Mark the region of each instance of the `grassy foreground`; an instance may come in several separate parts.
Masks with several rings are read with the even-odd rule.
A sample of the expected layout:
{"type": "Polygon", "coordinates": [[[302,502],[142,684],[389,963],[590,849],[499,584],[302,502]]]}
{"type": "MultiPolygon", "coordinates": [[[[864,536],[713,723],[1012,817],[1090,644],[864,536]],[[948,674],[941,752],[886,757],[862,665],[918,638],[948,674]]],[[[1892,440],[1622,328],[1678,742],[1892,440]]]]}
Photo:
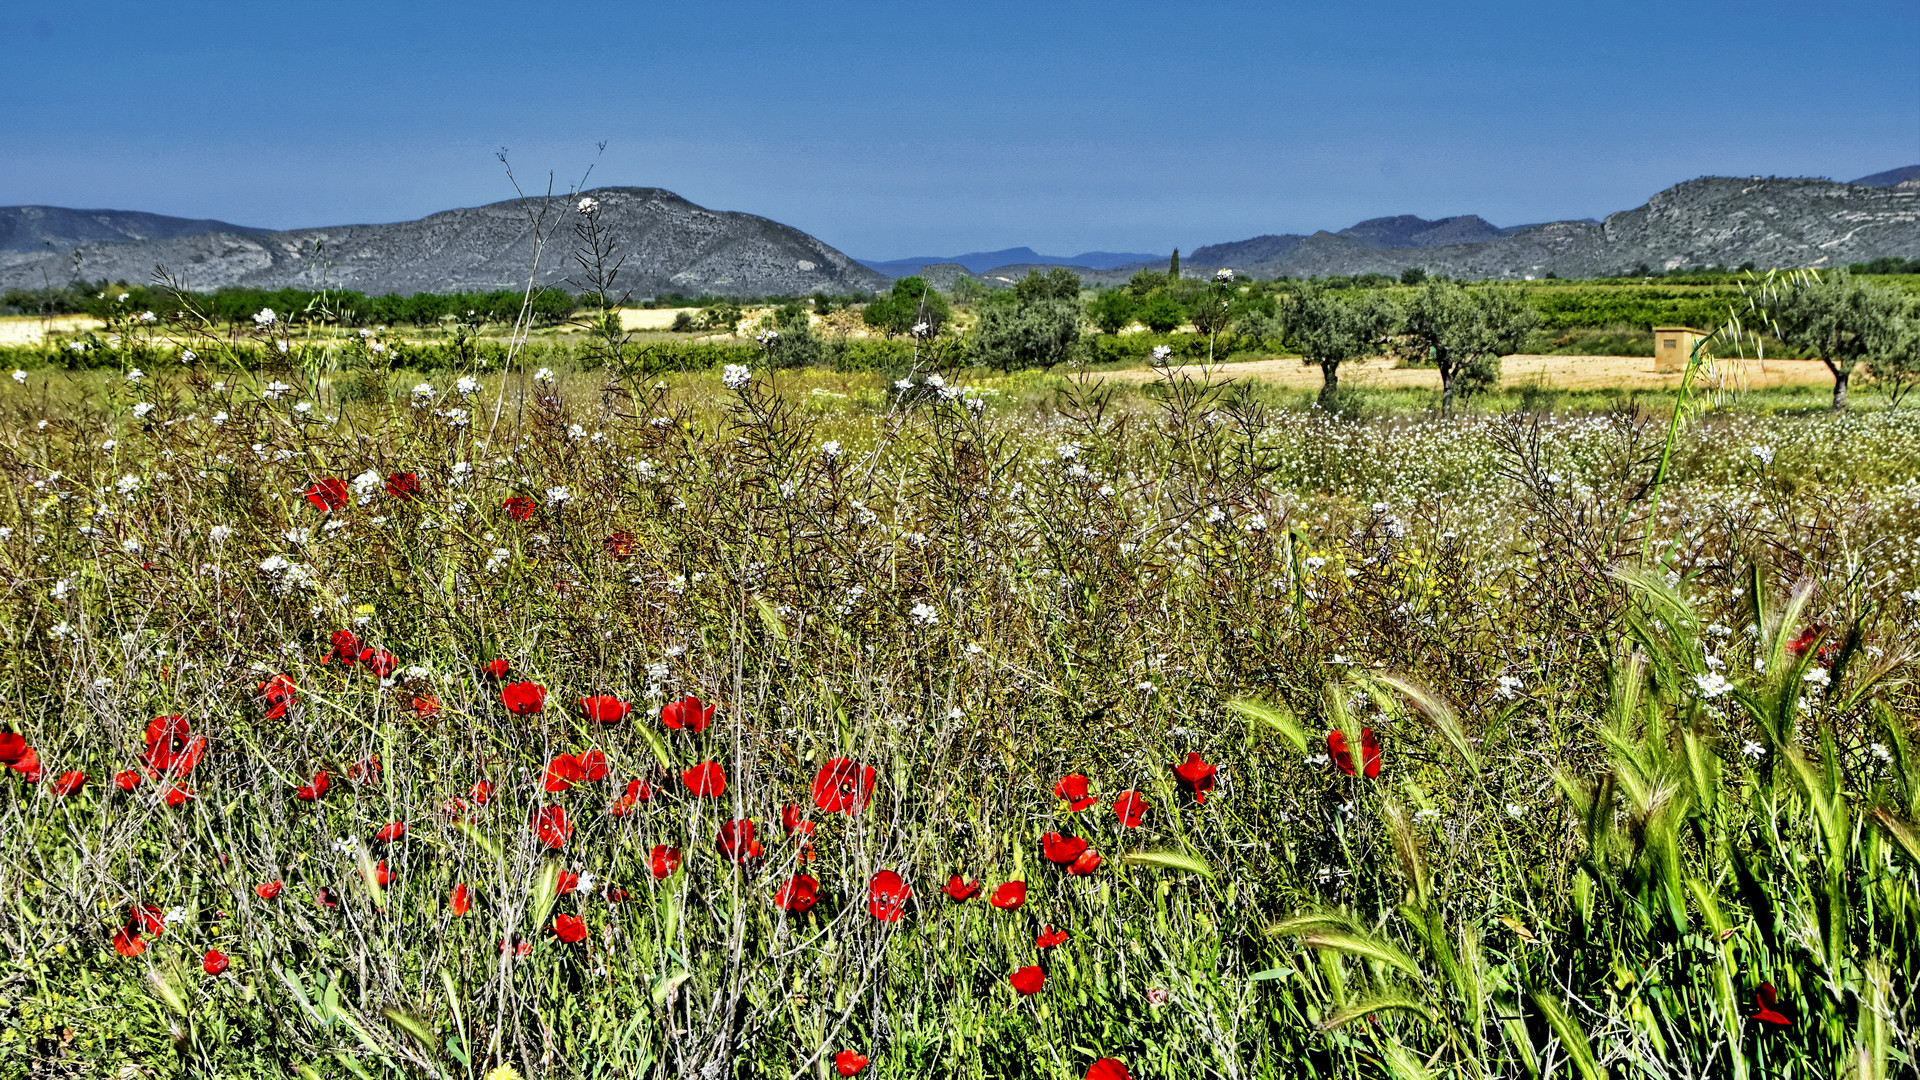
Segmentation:
{"type": "Polygon", "coordinates": [[[1911,1076],[1920,924],[1920,776],[1909,754],[1920,577],[1920,421],[1900,412],[1812,418],[1711,413],[1685,430],[1656,506],[1651,481],[1667,418],[1646,409],[1347,420],[1175,373],[1146,397],[1086,386],[831,390],[761,373],[635,382],[488,376],[468,385],[312,386],[294,374],[116,378],[81,396],[37,376],[0,396],[1,729],[0,830],[0,1075],[922,1077],[1911,1076]]]}

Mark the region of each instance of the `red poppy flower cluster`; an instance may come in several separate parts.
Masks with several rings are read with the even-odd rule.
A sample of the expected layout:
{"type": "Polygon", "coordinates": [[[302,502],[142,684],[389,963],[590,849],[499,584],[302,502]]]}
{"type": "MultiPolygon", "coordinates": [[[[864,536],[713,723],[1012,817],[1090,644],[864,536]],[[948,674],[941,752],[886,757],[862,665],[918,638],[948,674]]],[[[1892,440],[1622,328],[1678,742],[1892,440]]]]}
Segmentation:
{"type": "Polygon", "coordinates": [[[1382,760],[1381,743],[1372,728],[1366,726],[1361,733],[1362,761],[1357,772],[1346,733],[1337,729],[1327,735],[1328,752],[1333,763],[1344,775],[1353,776],[1362,773],[1368,778],[1377,778],[1381,770],[1382,760]]]}
{"type": "Polygon", "coordinates": [[[1207,794],[1214,790],[1217,771],[1217,767],[1205,762],[1197,752],[1190,751],[1184,761],[1174,766],[1173,771],[1180,786],[1190,794],[1198,804],[1204,804],[1207,794]]]}
{"type": "Polygon", "coordinates": [[[538,511],[538,504],[532,499],[525,496],[516,495],[510,497],[503,501],[502,506],[514,520],[523,522],[528,520],[538,511]]]}

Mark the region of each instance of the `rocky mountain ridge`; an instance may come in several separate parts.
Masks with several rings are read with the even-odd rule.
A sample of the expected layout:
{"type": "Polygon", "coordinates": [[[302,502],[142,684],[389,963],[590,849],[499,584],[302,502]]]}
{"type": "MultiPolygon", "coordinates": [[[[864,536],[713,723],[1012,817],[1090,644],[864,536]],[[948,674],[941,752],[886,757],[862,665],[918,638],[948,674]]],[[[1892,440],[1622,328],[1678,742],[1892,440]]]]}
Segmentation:
{"type": "MultiPolygon", "coordinates": [[[[350,289],[372,294],[523,289],[531,276],[539,286],[572,287],[580,278],[573,227],[578,218],[574,200],[532,198],[452,210],[405,222],[277,231],[222,228],[196,234],[77,244],[65,252],[0,250],[0,288],[36,288],[46,279],[60,284],[72,278],[148,281],[159,266],[199,291],[228,286],[350,289]],[[536,235],[547,238],[538,267],[532,266],[536,235]]],[[[757,215],[705,209],[663,189],[612,187],[581,193],[594,199],[616,255],[625,259],[615,286],[640,298],[665,293],[749,296],[866,292],[882,287],[886,280],[815,237],[757,215]]]]}
{"type": "Polygon", "coordinates": [[[1580,277],[1631,274],[1641,267],[1658,270],[1704,265],[1789,268],[1842,266],[1885,256],[1920,257],[1920,181],[1907,180],[1885,187],[1815,179],[1705,177],[1669,187],[1638,208],[1610,215],[1603,221],[1562,221],[1500,230],[1472,216],[1428,223],[1416,218],[1377,219],[1336,233],[1270,236],[1195,249],[1187,263],[1197,269],[1225,266],[1266,277],[1401,272],[1410,267],[1466,278],[1580,277]]]}

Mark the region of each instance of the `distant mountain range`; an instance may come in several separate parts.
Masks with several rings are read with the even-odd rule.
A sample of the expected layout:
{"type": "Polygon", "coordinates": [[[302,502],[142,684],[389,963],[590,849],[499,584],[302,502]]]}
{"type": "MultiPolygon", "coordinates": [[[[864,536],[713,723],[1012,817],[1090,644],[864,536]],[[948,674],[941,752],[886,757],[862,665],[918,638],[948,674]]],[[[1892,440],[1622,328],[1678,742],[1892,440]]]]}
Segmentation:
{"type": "Polygon", "coordinates": [[[1263,277],[1375,273],[1398,274],[1409,267],[1465,278],[1577,277],[1630,274],[1642,267],[1661,270],[1702,265],[1788,268],[1841,266],[1887,256],[1920,258],[1920,170],[1918,166],[1842,183],[1819,179],[1707,177],[1683,183],[1656,194],[1642,207],[1610,215],[1604,221],[1572,220],[1500,229],[1473,215],[1428,221],[1413,216],[1375,219],[1335,233],[1272,235],[1193,249],[1186,263],[1196,271],[1225,266],[1263,277]]]}
{"type": "Polygon", "coordinates": [[[1038,254],[1027,246],[988,252],[976,252],[959,255],[910,258],[881,261],[857,260],[869,268],[892,278],[911,276],[930,265],[958,265],[975,274],[1010,265],[1079,267],[1098,270],[1107,270],[1165,261],[1170,257],[1166,254],[1092,251],[1072,256],[1050,256],[1038,254]]]}
{"type": "MultiPolygon", "coordinates": [[[[1228,267],[1265,277],[1400,272],[1410,267],[1466,278],[1581,277],[1704,265],[1786,268],[1838,266],[1889,256],[1920,259],[1920,164],[1839,183],[1824,179],[1704,177],[1660,191],[1643,206],[1606,217],[1500,228],[1473,214],[1429,220],[1410,215],[1373,218],[1337,232],[1270,235],[1195,248],[1183,262],[1192,274],[1228,267]]],[[[354,289],[370,293],[512,289],[526,285],[536,219],[544,203],[551,238],[534,278],[541,284],[568,288],[579,279],[571,227],[578,218],[569,200],[518,199],[396,223],[279,231],[136,212],[32,206],[0,207],[0,289],[61,285],[74,278],[143,282],[161,266],[198,290],[228,285],[354,289]]],[[[1049,266],[1072,266],[1090,283],[1124,282],[1136,267],[1165,265],[1165,256],[1121,251],[1045,257],[1025,247],[922,259],[857,261],[801,231],[752,214],[707,210],[663,189],[618,187],[589,191],[623,266],[618,285],[640,297],[663,294],[755,296],[878,291],[894,278],[921,273],[945,288],[964,275],[998,286],[1049,266]]]]}
{"type": "MultiPolygon", "coordinates": [[[[409,222],[276,231],[126,212],[27,207],[0,208],[0,288],[31,288],[77,278],[145,282],[162,266],[195,289],[241,286],[353,289],[372,294],[515,289],[527,285],[537,216],[546,209],[542,232],[552,235],[534,277],[542,285],[566,287],[581,274],[574,258],[574,202],[559,198],[515,200],[443,212],[409,222]]],[[[707,210],[660,188],[601,188],[589,192],[615,252],[625,260],[615,286],[641,297],[666,293],[749,296],[871,292],[885,285],[886,279],[804,232],[752,214],[707,210]]]]}

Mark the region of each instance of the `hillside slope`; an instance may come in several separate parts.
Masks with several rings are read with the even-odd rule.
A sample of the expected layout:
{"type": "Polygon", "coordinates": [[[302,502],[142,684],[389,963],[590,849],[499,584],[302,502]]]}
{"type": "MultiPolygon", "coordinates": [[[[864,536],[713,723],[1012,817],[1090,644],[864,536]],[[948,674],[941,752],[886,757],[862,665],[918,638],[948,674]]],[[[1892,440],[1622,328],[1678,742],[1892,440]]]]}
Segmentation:
{"type": "MultiPolygon", "coordinates": [[[[546,203],[541,234],[550,237],[535,275],[539,284],[565,287],[580,275],[573,253],[575,215],[570,201],[517,199],[443,212],[408,222],[260,232],[219,231],[190,236],[79,245],[77,274],[82,278],[145,281],[161,266],[200,291],[233,284],[264,288],[328,286],[373,294],[497,290],[527,285],[537,218],[546,203]]],[[[828,245],[796,229],[753,214],[707,210],[660,188],[604,188],[591,191],[617,254],[626,258],[616,285],[640,297],[670,292],[743,296],[874,291],[885,280],[828,245]]],[[[0,257],[0,288],[38,286],[46,273],[57,283],[76,275],[72,256],[22,253],[0,257]]]]}

